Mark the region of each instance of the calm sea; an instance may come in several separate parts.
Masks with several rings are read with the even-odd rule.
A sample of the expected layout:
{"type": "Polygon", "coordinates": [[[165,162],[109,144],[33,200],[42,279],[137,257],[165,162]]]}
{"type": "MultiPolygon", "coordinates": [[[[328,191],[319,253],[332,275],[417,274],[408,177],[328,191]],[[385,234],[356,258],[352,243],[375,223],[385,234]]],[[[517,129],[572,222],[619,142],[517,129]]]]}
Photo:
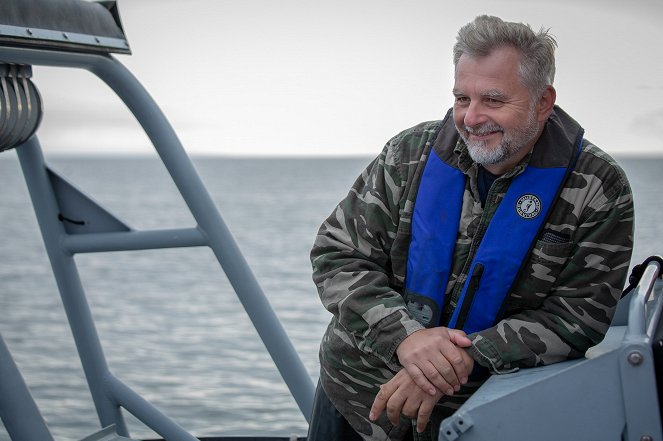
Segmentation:
{"type": "MultiPolygon", "coordinates": [[[[307,425],[209,249],[205,248],[81,255],[76,258],[111,371],[196,436],[231,435],[305,435],[307,425]]],[[[317,347],[330,315],[321,306],[311,280],[308,253],[318,227],[370,159],[364,158],[302,159],[194,158],[194,163],[314,381],[318,377],[317,347]]],[[[0,273],[0,332],[9,347],[56,440],[78,440],[98,430],[98,423],[14,152],[0,155],[0,176],[4,182],[0,198],[0,223],[3,233],[0,273]]],[[[194,222],[160,162],[153,158],[59,156],[48,159],[50,165],[135,229],[194,227],[194,222]]],[[[663,158],[619,158],[634,188],[637,217],[635,262],[653,254],[663,254],[663,227],[658,217],[663,213],[663,158]]],[[[132,437],[155,437],[150,430],[127,415],[132,437]]],[[[10,440],[0,423],[0,441],[10,440]]]]}

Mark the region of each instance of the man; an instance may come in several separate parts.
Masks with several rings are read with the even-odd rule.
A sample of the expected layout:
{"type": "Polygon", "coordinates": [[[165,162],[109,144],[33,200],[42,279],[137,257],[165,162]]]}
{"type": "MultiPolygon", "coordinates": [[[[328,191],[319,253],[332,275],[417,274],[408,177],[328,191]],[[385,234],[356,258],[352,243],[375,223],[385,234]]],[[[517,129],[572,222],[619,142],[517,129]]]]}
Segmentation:
{"type": "Polygon", "coordinates": [[[321,373],[308,440],[400,440],[427,436],[436,439],[440,421],[453,413],[490,373],[503,373],[579,357],[604,337],[624,284],[632,250],[633,210],[631,191],[623,172],[609,156],[583,138],[583,128],[555,104],[554,73],[554,40],[545,30],[535,34],[529,26],[483,15],[460,29],[454,49],[455,78],[453,107],[444,120],[420,124],[395,136],[352,186],[352,190],[320,228],[312,251],[313,277],[325,307],[334,314],[320,348],[321,373]]]}

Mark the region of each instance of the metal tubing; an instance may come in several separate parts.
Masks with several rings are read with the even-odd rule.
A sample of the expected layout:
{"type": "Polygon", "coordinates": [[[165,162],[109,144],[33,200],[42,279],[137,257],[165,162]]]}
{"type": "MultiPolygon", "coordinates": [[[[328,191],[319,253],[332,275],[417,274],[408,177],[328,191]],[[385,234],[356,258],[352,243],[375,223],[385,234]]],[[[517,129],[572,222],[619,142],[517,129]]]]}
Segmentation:
{"type": "Polygon", "coordinates": [[[649,337],[652,338],[660,322],[663,312],[663,278],[661,278],[659,273],[659,277],[655,280],[650,297],[655,296],[656,300],[650,311],[649,304],[647,313],[648,317],[648,326],[646,332],[649,337]]]}
{"type": "Polygon", "coordinates": [[[145,130],[197,222],[209,240],[209,244],[228,278],[304,416],[309,422],[315,387],[303,364],[245,260],[240,250],[189,159],[174,131],[157,105],[140,83],[121,63],[110,56],[9,48],[0,48],[0,60],[24,64],[82,68],[91,71],[106,83],[125,103],[145,130]]]}
{"type": "Polygon", "coordinates": [[[71,234],[66,236],[62,239],[62,247],[72,254],[118,251],[126,251],[204,246],[208,245],[207,240],[202,232],[194,227],[189,229],[171,229],[148,231],[137,231],[109,233],[71,234]]]}
{"type": "Polygon", "coordinates": [[[14,441],[32,441],[36,440],[53,441],[53,438],[16,365],[4,341],[0,334],[0,417],[10,438],[14,441]]]}
{"type": "Polygon", "coordinates": [[[654,261],[649,263],[643,273],[634,296],[631,300],[629,307],[628,324],[626,338],[639,338],[646,335],[647,318],[645,306],[649,297],[652,292],[657,277],[660,273],[661,268],[659,263],[654,261]]]}
{"type": "Polygon", "coordinates": [[[107,379],[107,383],[109,390],[117,400],[119,404],[162,437],[167,441],[198,441],[198,440],[143,398],[114,376],[110,375],[107,379]]]}
{"type": "Polygon", "coordinates": [[[309,421],[313,402],[314,386],[312,381],[286,333],[244,258],[234,238],[226,225],[172,128],[152,98],[130,72],[119,62],[109,57],[93,67],[91,71],[108,84],[126,104],[141,124],[149,137],[198,224],[208,237],[210,246],[239,298],[304,416],[309,421]]]}
{"type": "Polygon", "coordinates": [[[104,379],[109,373],[106,361],[73,257],[70,253],[65,252],[60,246],[60,238],[65,234],[63,226],[58,220],[58,205],[47,175],[43,157],[37,137],[33,136],[25,143],[16,149],[43,238],[45,246],[59,290],[90,390],[102,427],[115,424],[120,434],[128,436],[127,429],[118,406],[105,391],[104,379]]]}

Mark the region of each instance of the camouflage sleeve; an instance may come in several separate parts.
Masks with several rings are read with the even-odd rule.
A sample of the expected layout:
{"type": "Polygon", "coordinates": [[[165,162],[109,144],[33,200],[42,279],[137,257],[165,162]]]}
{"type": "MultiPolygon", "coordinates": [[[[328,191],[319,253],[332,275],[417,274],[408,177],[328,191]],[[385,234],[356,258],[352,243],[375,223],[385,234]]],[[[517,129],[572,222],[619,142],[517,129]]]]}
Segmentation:
{"type": "Polygon", "coordinates": [[[472,335],[473,345],[471,352],[476,360],[496,373],[505,372],[520,367],[530,367],[554,363],[565,359],[582,357],[587,349],[602,340],[609,326],[626,279],[632,250],[634,217],[632,194],[623,171],[606,155],[590,145],[589,150],[594,160],[585,163],[594,163],[591,174],[585,174],[580,162],[561,196],[561,208],[569,213],[557,218],[558,222],[549,222],[545,227],[562,232],[572,229],[570,243],[536,245],[521,284],[542,298],[536,307],[522,309],[502,320],[495,326],[472,335]],[[539,293],[533,287],[537,286],[533,279],[551,280],[548,293],[539,293]],[[571,226],[572,222],[578,226],[574,230],[571,226]]]}
{"type": "Polygon", "coordinates": [[[393,289],[390,270],[390,250],[397,233],[400,207],[406,183],[401,177],[398,141],[397,136],[387,144],[381,153],[357,179],[346,198],[339,204],[319,229],[311,254],[313,277],[323,304],[334,316],[360,350],[377,356],[393,369],[397,369],[394,353],[396,348],[406,336],[423,327],[407,313],[402,296],[393,289]]]}

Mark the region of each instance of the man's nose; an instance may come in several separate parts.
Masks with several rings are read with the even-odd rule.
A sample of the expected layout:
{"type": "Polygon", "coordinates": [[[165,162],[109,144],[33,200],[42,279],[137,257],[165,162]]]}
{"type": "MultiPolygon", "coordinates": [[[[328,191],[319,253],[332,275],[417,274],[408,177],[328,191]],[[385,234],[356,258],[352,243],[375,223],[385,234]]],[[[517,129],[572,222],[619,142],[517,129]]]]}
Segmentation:
{"type": "Polygon", "coordinates": [[[464,116],[464,125],[471,127],[475,127],[482,124],[486,122],[487,120],[486,116],[480,103],[473,101],[467,108],[467,110],[464,116]]]}

